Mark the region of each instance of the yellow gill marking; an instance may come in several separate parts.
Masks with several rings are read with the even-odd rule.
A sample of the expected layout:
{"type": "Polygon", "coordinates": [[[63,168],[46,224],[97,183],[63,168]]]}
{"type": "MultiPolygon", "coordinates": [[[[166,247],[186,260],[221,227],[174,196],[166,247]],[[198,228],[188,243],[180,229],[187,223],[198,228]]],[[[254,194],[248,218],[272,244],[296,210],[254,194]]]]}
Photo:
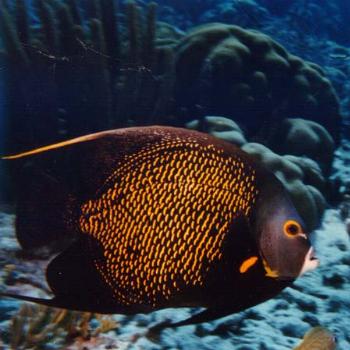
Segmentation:
{"type": "Polygon", "coordinates": [[[269,265],[268,264],[264,258],[263,261],[263,265],[266,272],[265,276],[273,278],[277,278],[279,275],[277,270],[275,270],[271,269],[269,265]]]}
{"type": "Polygon", "coordinates": [[[257,256],[253,256],[243,261],[239,269],[240,273],[242,274],[247,272],[251,267],[255,265],[258,260],[258,258],[257,256]]]}

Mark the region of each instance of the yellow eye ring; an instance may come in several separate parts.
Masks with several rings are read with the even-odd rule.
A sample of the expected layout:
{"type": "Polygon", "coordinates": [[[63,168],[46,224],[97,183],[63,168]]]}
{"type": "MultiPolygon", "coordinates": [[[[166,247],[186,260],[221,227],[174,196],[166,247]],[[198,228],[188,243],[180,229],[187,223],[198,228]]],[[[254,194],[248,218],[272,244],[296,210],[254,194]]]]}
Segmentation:
{"type": "Polygon", "coordinates": [[[293,220],[287,220],[284,224],[283,229],[284,233],[288,236],[290,237],[294,237],[299,234],[302,233],[302,229],[300,225],[297,221],[293,220]]]}

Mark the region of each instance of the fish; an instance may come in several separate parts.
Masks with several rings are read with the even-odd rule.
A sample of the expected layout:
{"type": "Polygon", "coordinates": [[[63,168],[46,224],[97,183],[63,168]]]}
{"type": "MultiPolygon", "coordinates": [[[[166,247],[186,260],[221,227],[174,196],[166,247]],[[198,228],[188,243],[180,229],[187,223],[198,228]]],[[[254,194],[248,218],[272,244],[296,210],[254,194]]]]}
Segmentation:
{"type": "Polygon", "coordinates": [[[0,295],[60,308],[109,314],[127,314],[146,313],[165,308],[198,307],[205,308],[188,319],[172,324],[178,326],[210,321],[249,308],[275,296],[302,274],[316,268],[319,263],[302,220],[279,180],[260,163],[237,147],[207,134],[182,128],[159,126],[149,126],[109,130],[83,136],[3,158],[4,161],[18,162],[30,159],[32,163],[49,164],[43,177],[37,176],[18,191],[24,200],[17,214],[16,231],[30,231],[34,239],[36,234],[42,237],[52,231],[75,235],[75,241],[48,264],[46,271],[47,282],[53,294],[51,299],[6,293],[0,295]]]}
{"type": "Polygon", "coordinates": [[[302,342],[296,347],[292,350],[315,350],[313,349],[322,350],[336,350],[336,339],[332,333],[327,329],[323,327],[319,326],[313,328],[306,333],[304,337],[302,342]]]}

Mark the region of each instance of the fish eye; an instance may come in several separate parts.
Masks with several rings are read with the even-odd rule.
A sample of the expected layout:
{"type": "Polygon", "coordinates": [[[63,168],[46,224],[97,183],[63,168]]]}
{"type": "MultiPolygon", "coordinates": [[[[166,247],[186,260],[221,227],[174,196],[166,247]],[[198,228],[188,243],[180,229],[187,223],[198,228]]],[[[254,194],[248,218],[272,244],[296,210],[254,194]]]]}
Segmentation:
{"type": "Polygon", "coordinates": [[[303,232],[302,231],[300,224],[294,220],[287,220],[284,225],[283,229],[285,234],[288,236],[293,237],[303,232]]]}

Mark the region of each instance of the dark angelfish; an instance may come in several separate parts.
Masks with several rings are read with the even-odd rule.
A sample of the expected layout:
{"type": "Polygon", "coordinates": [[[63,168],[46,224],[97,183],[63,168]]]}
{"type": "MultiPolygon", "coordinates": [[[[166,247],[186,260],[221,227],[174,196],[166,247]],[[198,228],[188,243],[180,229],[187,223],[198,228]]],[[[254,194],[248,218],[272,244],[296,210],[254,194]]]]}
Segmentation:
{"type": "Polygon", "coordinates": [[[47,300],[8,294],[3,295],[52,306],[103,313],[127,313],[150,312],[161,308],[191,306],[206,307],[205,311],[175,325],[206,321],[240,311],[273,297],[300,275],[318,265],[301,218],[290,201],[283,187],[273,174],[235,146],[202,133],[176,128],[154,126],[112,130],[82,137],[5,158],[10,159],[56,160],[50,174],[43,182],[38,175],[35,192],[29,183],[23,188],[22,196],[30,198],[19,211],[17,229],[19,233],[29,230],[33,236],[43,236],[49,231],[76,232],[78,240],[51,262],[47,269],[47,281],[54,295],[53,299],[47,300]],[[59,160],[64,158],[69,167],[63,170],[59,160]],[[52,178],[55,184],[46,185],[52,178]],[[70,176],[63,176],[69,170],[70,176]]]}

